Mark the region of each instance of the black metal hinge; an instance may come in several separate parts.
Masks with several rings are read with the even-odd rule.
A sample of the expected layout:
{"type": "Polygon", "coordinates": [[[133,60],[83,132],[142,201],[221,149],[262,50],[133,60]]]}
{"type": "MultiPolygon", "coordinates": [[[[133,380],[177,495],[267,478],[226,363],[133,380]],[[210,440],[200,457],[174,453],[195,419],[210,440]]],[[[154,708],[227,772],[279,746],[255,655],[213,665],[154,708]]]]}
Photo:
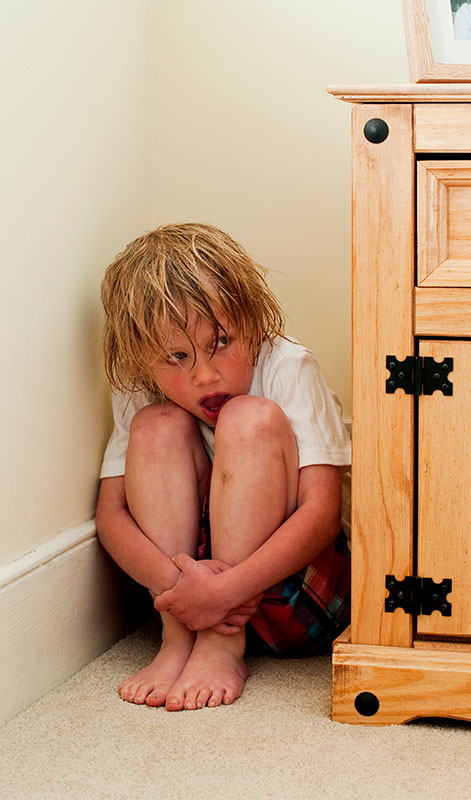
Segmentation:
{"type": "Polygon", "coordinates": [[[436,609],[444,616],[451,616],[452,610],[452,604],[447,601],[446,597],[452,588],[452,579],[445,579],[436,584],[431,578],[422,578],[414,576],[408,576],[399,582],[394,575],[386,575],[386,587],[389,591],[389,595],[385,601],[385,612],[393,612],[398,608],[402,608],[405,613],[417,615],[424,614],[429,615],[436,609]]]}
{"type": "Polygon", "coordinates": [[[386,366],[391,375],[386,379],[386,393],[393,393],[398,389],[403,389],[406,394],[423,395],[431,395],[434,391],[439,390],[445,395],[453,395],[453,386],[448,376],[453,369],[453,358],[444,358],[442,362],[438,362],[432,357],[409,356],[401,361],[389,354],[386,358],[386,366]]]}

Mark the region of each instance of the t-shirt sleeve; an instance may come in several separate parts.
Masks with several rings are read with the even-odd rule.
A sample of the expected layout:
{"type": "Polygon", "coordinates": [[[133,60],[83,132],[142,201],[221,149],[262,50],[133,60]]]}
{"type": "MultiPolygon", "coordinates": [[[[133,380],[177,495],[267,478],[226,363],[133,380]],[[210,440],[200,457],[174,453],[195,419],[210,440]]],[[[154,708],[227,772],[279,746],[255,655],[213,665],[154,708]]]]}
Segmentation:
{"type": "Polygon", "coordinates": [[[131,420],[137,412],[148,403],[140,392],[130,396],[126,393],[112,392],[112,405],[114,421],[114,428],[105,451],[100,478],[112,477],[124,475],[131,420]]]}
{"type": "Polygon", "coordinates": [[[299,457],[299,467],[316,464],[327,464],[339,466],[349,466],[351,462],[351,448],[349,434],[342,419],[340,402],[333,392],[328,388],[317,361],[311,352],[302,346],[294,345],[291,357],[283,357],[276,365],[272,374],[269,395],[283,410],[289,419],[297,440],[299,457]]]}

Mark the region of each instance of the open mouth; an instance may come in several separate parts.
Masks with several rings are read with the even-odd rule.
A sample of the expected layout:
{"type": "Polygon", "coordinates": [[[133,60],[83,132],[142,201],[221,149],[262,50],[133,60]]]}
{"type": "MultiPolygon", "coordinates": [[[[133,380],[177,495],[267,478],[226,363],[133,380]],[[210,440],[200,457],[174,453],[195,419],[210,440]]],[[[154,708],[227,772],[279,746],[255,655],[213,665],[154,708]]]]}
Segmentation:
{"type": "Polygon", "coordinates": [[[226,394],[215,394],[204,398],[199,402],[206,416],[211,420],[216,420],[224,403],[229,399],[230,395],[226,394]]]}

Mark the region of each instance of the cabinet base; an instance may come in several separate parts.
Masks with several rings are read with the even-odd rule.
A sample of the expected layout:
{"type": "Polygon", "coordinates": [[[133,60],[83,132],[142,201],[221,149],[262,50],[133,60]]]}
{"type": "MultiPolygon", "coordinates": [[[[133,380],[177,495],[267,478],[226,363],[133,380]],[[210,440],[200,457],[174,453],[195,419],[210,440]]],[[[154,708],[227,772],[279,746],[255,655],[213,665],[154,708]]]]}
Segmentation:
{"type": "Polygon", "coordinates": [[[409,648],[373,645],[351,644],[345,631],[334,643],[332,661],[333,676],[332,685],[332,720],[353,724],[380,725],[401,724],[418,718],[431,717],[443,717],[471,721],[471,652],[467,650],[443,649],[431,643],[409,648]]]}

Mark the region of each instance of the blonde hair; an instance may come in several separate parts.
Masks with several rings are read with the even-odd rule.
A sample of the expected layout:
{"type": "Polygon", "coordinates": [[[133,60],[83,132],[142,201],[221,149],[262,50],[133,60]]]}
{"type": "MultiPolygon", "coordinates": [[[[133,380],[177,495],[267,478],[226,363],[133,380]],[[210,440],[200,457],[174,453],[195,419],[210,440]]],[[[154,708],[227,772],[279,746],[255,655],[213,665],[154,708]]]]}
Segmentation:
{"type": "Polygon", "coordinates": [[[178,327],[190,339],[186,331],[189,311],[193,309],[198,316],[210,322],[213,327],[217,344],[222,327],[215,314],[221,311],[234,327],[239,338],[256,361],[263,341],[271,341],[278,335],[284,336],[284,315],[278,301],[266,283],[266,270],[252,259],[239,244],[221,230],[209,225],[186,223],[162,226],[132,241],[107,269],[102,285],[102,299],[105,311],[104,344],[105,369],[111,385],[118,390],[130,392],[142,390],[152,399],[163,399],[163,395],[150,374],[150,365],[155,359],[167,356],[166,348],[170,327],[178,327]]]}

